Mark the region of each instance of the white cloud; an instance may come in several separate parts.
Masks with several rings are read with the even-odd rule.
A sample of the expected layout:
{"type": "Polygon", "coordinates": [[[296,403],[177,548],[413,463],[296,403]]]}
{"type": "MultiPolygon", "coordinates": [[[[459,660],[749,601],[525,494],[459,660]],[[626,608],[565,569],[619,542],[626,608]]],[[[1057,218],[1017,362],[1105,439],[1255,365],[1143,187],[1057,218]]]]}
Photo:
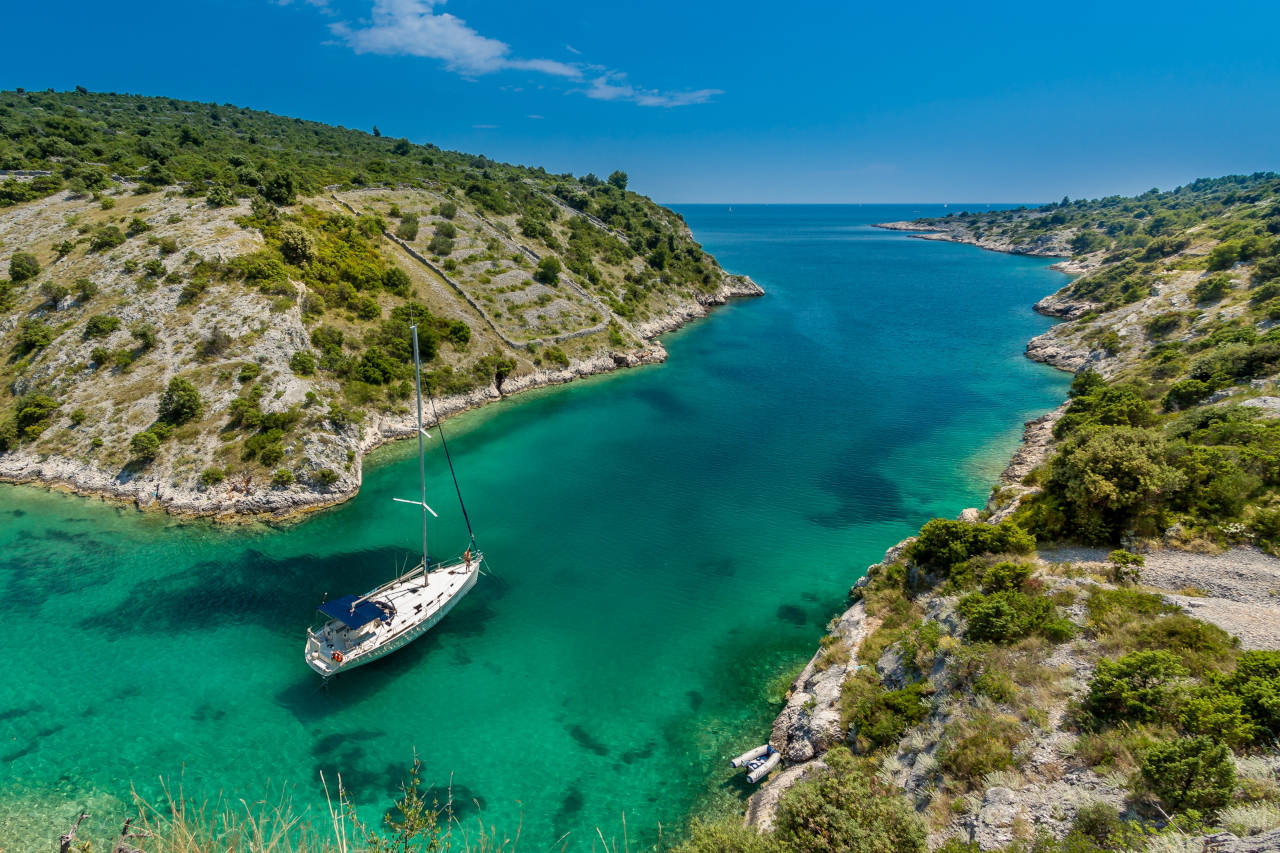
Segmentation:
{"type": "Polygon", "coordinates": [[[472,127],[474,129],[495,129],[500,126],[493,124],[473,124],[472,127]]]}
{"type": "Polygon", "coordinates": [[[539,120],[544,119],[544,115],[534,114],[528,114],[527,118],[535,120],[539,120]]]}
{"type": "Polygon", "coordinates": [[[610,101],[619,100],[632,102],[642,106],[674,107],[705,103],[715,96],[724,93],[721,89],[705,89],[671,92],[665,92],[637,88],[626,81],[626,75],[619,72],[608,72],[591,80],[590,88],[583,90],[587,97],[599,100],[610,101]]]}
{"type": "MultiPolygon", "coordinates": [[[[439,9],[446,0],[374,0],[370,18],[354,24],[344,21],[329,24],[331,31],[338,39],[356,52],[395,56],[414,56],[442,61],[448,70],[465,75],[476,76],[507,70],[525,71],[570,80],[581,80],[590,74],[597,75],[586,89],[573,89],[597,100],[630,102],[643,106],[672,107],[704,103],[723,92],[717,88],[667,92],[633,87],[623,74],[598,65],[541,58],[515,58],[508,43],[479,34],[463,20],[439,9]]],[[[329,12],[328,0],[274,0],[283,5],[301,1],[329,12]]],[[[566,43],[565,49],[574,54],[582,53],[566,43]]]]}

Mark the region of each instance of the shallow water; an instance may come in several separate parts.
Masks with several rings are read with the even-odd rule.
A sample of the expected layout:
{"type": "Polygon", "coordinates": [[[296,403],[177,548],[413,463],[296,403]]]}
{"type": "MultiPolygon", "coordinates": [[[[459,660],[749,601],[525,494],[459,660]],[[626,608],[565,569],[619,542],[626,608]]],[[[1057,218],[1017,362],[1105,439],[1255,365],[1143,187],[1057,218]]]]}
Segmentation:
{"type": "MultiPolygon", "coordinates": [[[[431,783],[452,785],[466,822],[477,816],[512,834],[521,825],[522,849],[589,848],[598,825],[606,838],[620,833],[623,812],[633,844],[678,829],[691,807],[726,805],[745,794],[724,759],[766,738],[774,707],[765,696],[771,678],[804,660],[866,565],[928,518],[979,504],[1017,442],[1022,422],[1058,403],[1068,379],[1021,357],[1025,340],[1050,325],[1028,306],[1064,282],[1045,262],[872,230],[867,223],[942,212],[920,206],[681,206],[696,236],[729,270],[751,274],[768,292],[764,298],[735,303],[667,338],[670,362],[519,397],[450,422],[451,446],[490,573],[440,626],[406,650],[320,686],[301,659],[303,634],[321,597],[368,589],[409,559],[418,533],[415,513],[390,497],[416,495],[416,462],[411,445],[387,448],[370,465],[359,498],[296,525],[229,529],[171,520],[30,488],[0,487],[0,613],[7,639],[0,694],[0,839],[62,832],[84,802],[103,815],[134,786],[155,797],[161,776],[192,794],[257,797],[285,787],[302,807],[323,808],[318,772],[341,777],[370,820],[389,805],[416,749],[431,783]]],[[[442,557],[466,545],[439,450],[429,457],[429,502],[442,514],[431,533],[442,557]]]]}

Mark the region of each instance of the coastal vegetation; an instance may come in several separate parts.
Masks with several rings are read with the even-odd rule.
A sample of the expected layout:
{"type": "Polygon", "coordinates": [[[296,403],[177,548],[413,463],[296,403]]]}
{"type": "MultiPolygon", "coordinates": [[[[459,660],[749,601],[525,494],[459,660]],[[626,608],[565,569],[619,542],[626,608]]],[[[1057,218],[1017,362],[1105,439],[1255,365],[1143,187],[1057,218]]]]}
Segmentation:
{"type": "Polygon", "coordinates": [[[952,853],[994,849],[1040,853],[1201,849],[1196,837],[1226,831],[1245,837],[1280,828],[1280,777],[1276,776],[1280,653],[1190,614],[1165,591],[1145,585],[1148,557],[1181,550],[1220,551],[1251,546],[1276,554],[1280,532],[1280,339],[1280,175],[1263,173],[1195,182],[1173,191],[950,216],[911,224],[931,237],[1037,254],[1063,254],[1076,279],[1037,307],[1067,320],[1031,346],[1028,354],[1077,373],[1066,404],[1055,415],[1038,462],[994,491],[986,510],[961,520],[933,519],[853,588],[851,612],[870,628],[853,643],[835,619],[814,667],[839,672],[838,727],[830,735],[803,674],[792,687],[807,697],[798,736],[826,742],[818,756],[786,771],[750,813],[755,826],[696,824],[685,850],[808,850],[786,823],[815,788],[836,793],[806,826],[824,830],[824,849],[889,851],[913,842],[880,839],[858,821],[860,795],[844,788],[850,760],[920,823],[932,847],[952,853]]]}
{"type": "Polygon", "coordinates": [[[607,181],[515,166],[426,145],[234,107],[125,94],[0,92],[0,169],[21,173],[0,177],[0,312],[0,467],[7,478],[66,482],[73,487],[199,513],[288,512],[355,493],[360,455],[381,440],[409,431],[410,326],[417,325],[426,386],[447,414],[515,390],[664,357],[651,338],[729,297],[760,292],[751,282],[727,275],[697,244],[678,215],[631,191],[620,170],[607,181]],[[161,409],[176,376],[189,387],[180,416],[161,409]],[[225,472],[217,482],[201,476],[209,468],[225,472]]]}

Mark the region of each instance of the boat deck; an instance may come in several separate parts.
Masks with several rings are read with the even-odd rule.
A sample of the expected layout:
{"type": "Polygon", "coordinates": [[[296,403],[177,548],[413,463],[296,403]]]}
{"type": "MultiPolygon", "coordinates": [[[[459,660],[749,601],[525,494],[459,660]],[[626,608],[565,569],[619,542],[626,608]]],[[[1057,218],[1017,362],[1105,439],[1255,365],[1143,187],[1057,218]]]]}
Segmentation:
{"type": "Polygon", "coordinates": [[[469,567],[461,563],[435,569],[424,576],[418,573],[388,583],[367,595],[369,602],[390,607],[390,617],[372,621],[359,628],[350,628],[337,619],[328,620],[321,628],[309,632],[305,653],[306,662],[318,673],[325,676],[369,662],[401,647],[434,625],[475,583],[479,569],[479,560],[474,560],[469,567]],[[334,659],[334,652],[341,655],[341,662],[334,659]]]}

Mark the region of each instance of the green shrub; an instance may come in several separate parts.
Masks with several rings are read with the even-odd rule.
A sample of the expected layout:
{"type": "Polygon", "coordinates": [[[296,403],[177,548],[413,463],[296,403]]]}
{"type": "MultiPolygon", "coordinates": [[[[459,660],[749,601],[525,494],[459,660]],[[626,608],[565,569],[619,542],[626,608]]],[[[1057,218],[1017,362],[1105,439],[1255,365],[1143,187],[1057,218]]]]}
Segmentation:
{"type": "Polygon", "coordinates": [[[396,232],[397,236],[404,240],[411,242],[416,239],[419,229],[419,218],[415,215],[410,214],[403,217],[397,227],[396,232]]]}
{"type": "Polygon", "coordinates": [[[104,225],[95,229],[90,240],[90,250],[97,252],[105,251],[123,244],[126,240],[125,234],[117,227],[113,225],[104,225]]]}
{"type": "Polygon", "coordinates": [[[1112,567],[1112,581],[1121,584],[1138,582],[1140,576],[1140,571],[1145,563],[1145,559],[1142,555],[1133,553],[1122,549],[1117,549],[1110,552],[1108,560],[1112,567]]]}
{"type": "Polygon", "coordinates": [[[1007,591],[1023,591],[1031,577],[1034,570],[1032,566],[1027,564],[1018,564],[1006,561],[998,563],[984,570],[982,574],[981,585],[982,592],[988,594],[1007,591]]]}
{"type": "Polygon", "coordinates": [[[452,253],[454,247],[452,240],[436,233],[432,238],[428,245],[428,251],[432,254],[442,256],[446,256],[452,253]]]}
{"type": "Polygon", "coordinates": [[[1230,751],[1223,745],[1204,735],[1158,743],[1152,746],[1141,759],[1140,768],[1141,781],[1146,789],[1155,794],[1170,811],[1194,810],[1211,811],[1229,803],[1236,786],[1236,774],[1230,751]]]}
{"type": "Polygon", "coordinates": [[[216,467],[208,467],[200,475],[199,481],[202,486],[209,487],[213,486],[223,481],[226,477],[226,473],[222,468],[216,467]]]}
{"type": "Polygon", "coordinates": [[[209,207],[216,208],[230,206],[236,204],[236,198],[229,188],[220,183],[215,183],[209,187],[206,197],[206,202],[209,207]]]}
{"type": "Polygon", "coordinates": [[[1197,304],[1216,302],[1222,299],[1231,287],[1231,277],[1221,273],[1217,274],[1210,275],[1199,281],[1191,290],[1190,294],[1193,302],[1197,304]]]}
{"type": "Polygon", "coordinates": [[[314,374],[316,367],[316,361],[314,356],[309,350],[298,350],[290,358],[290,368],[296,374],[306,376],[314,374]]]}
{"type": "Polygon", "coordinates": [[[41,272],[41,267],[37,259],[33,254],[26,252],[16,252],[10,257],[9,268],[9,277],[15,283],[21,283],[36,277],[41,272]]]}
{"type": "Polygon", "coordinates": [[[280,251],[289,262],[298,265],[303,265],[315,258],[317,251],[316,240],[306,229],[294,222],[286,222],[280,228],[280,251]]]}
{"type": "Polygon", "coordinates": [[[136,459],[146,462],[155,458],[160,446],[160,440],[153,431],[145,430],[134,435],[130,442],[130,448],[136,459]]]}
{"type": "Polygon", "coordinates": [[[121,326],[121,322],[118,317],[106,315],[93,315],[87,320],[83,333],[84,338],[88,339],[105,337],[118,330],[121,326]]]}
{"type": "Polygon", "coordinates": [[[1245,709],[1253,721],[1274,738],[1280,737],[1280,651],[1246,651],[1238,658],[1235,672],[1229,678],[1226,685],[1242,698],[1245,709]]]}
{"type": "Polygon", "coordinates": [[[1006,521],[996,525],[965,522],[939,518],[927,522],[922,528],[916,541],[907,548],[906,557],[917,563],[945,570],[973,557],[987,553],[1029,553],[1034,550],[1035,540],[1012,522],[1006,521]]]}
{"type": "Polygon", "coordinates": [[[271,482],[273,487],[280,488],[289,487],[294,481],[294,475],[292,471],[286,468],[277,469],[273,474],[271,482]]]}
{"type": "Polygon", "coordinates": [[[327,489],[339,481],[339,475],[330,468],[320,468],[315,475],[315,479],[320,485],[327,489]]]}
{"type": "Polygon", "coordinates": [[[1141,650],[1167,650],[1177,655],[1193,675],[1201,676],[1208,673],[1230,669],[1238,654],[1239,640],[1217,626],[1191,617],[1181,611],[1161,616],[1137,629],[1131,637],[1135,647],[1141,650]]]}
{"type": "Polygon", "coordinates": [[[1242,698],[1217,684],[1196,686],[1182,700],[1178,714],[1178,727],[1189,735],[1206,735],[1235,749],[1246,747],[1252,743],[1258,732],[1258,727],[1246,712],[1242,698]]]}
{"type": "Polygon", "coordinates": [[[713,822],[695,818],[690,826],[688,838],[674,849],[674,853],[787,853],[787,848],[770,834],[761,833],[753,827],[744,826],[740,818],[728,818],[713,822]]]}
{"type": "Polygon", "coordinates": [[[1061,642],[1072,637],[1074,630],[1070,622],[1059,615],[1056,607],[1050,599],[1042,595],[1032,595],[1016,590],[1006,589],[990,594],[974,593],[963,598],[959,605],[959,612],[966,617],[965,638],[979,642],[1009,643],[1037,633],[1054,642],[1061,642]]]}
{"type": "Polygon", "coordinates": [[[897,690],[885,691],[877,685],[862,684],[862,689],[852,689],[849,683],[841,697],[842,721],[850,727],[849,737],[859,752],[868,752],[896,744],[904,732],[923,721],[927,715],[930,707],[925,695],[926,685],[922,682],[916,682],[897,690]]]}
{"type": "Polygon", "coordinates": [[[1087,716],[1086,723],[1093,729],[1122,722],[1137,723],[1173,722],[1177,717],[1181,697],[1189,671],[1174,653],[1164,650],[1150,650],[1131,653],[1116,660],[1105,658],[1099,660],[1081,709],[1087,716]]]}
{"type": "Polygon", "coordinates": [[[21,320],[19,324],[16,348],[19,356],[48,346],[53,341],[53,332],[47,325],[37,318],[27,317],[21,320]]]}
{"type": "Polygon", "coordinates": [[[241,365],[237,378],[239,382],[243,383],[251,381],[261,374],[261,366],[255,362],[248,362],[241,365]]]}
{"type": "Polygon", "coordinates": [[[783,795],[775,821],[775,838],[797,853],[924,853],[927,849],[925,824],[898,791],[880,780],[872,766],[856,760],[842,747],[834,747],[824,755],[829,769],[818,778],[802,780],[783,795]]]}
{"type": "Polygon", "coordinates": [[[45,394],[36,393],[24,396],[18,399],[15,409],[14,423],[15,429],[15,442],[21,440],[33,440],[39,437],[47,427],[50,421],[59,408],[58,402],[52,397],[45,394]]]}
{"type": "Polygon", "coordinates": [[[457,205],[451,201],[445,201],[439,205],[439,215],[446,219],[451,220],[457,215],[457,205]]]}
{"type": "Polygon", "coordinates": [[[173,377],[161,396],[159,406],[159,420],[170,424],[179,425],[199,418],[203,410],[203,403],[199,392],[189,380],[181,377],[173,377]]]}
{"type": "Polygon", "coordinates": [[[81,277],[77,279],[75,283],[75,288],[77,295],[77,300],[82,303],[86,302],[93,298],[98,292],[98,285],[90,279],[81,277]]]}
{"type": "Polygon", "coordinates": [[[1144,427],[1154,425],[1156,417],[1140,388],[1128,384],[1106,385],[1091,372],[1080,375],[1087,378],[1080,382],[1073,381],[1071,402],[1066,412],[1054,427],[1054,437],[1062,438],[1087,426],[1117,426],[1144,427]]]}
{"type": "Polygon", "coordinates": [[[1069,437],[1051,461],[1042,497],[1033,503],[1027,514],[1029,522],[1050,538],[1069,537],[1091,543],[1112,543],[1130,529],[1143,533],[1162,529],[1161,516],[1168,501],[1186,484],[1186,476],[1173,465],[1173,454],[1163,434],[1152,430],[1119,426],[1098,428],[1069,437]]]}
{"type": "Polygon", "coordinates": [[[1172,412],[1188,408],[1197,404],[1208,398],[1215,390],[1212,383],[1196,379],[1187,379],[1175,383],[1162,398],[1162,405],[1165,411],[1172,412]]]}
{"type": "Polygon", "coordinates": [[[544,257],[540,260],[533,276],[536,281],[550,285],[558,282],[559,275],[562,270],[562,266],[559,260],[553,256],[549,255],[544,257]]]}

